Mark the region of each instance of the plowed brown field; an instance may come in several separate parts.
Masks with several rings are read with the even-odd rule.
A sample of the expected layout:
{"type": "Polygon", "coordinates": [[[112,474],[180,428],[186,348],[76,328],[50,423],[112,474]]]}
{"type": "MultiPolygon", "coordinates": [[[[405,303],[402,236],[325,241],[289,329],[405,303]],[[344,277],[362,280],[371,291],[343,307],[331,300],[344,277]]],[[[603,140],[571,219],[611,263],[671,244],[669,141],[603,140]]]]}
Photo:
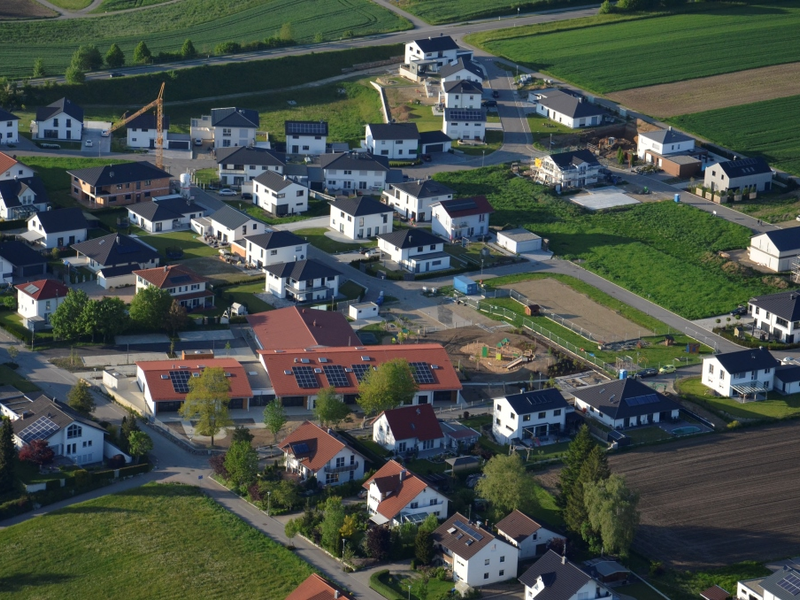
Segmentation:
{"type": "Polygon", "coordinates": [[[38,3],[33,0],[0,0],[0,20],[23,19],[50,17],[56,16],[55,12],[38,3]]]}

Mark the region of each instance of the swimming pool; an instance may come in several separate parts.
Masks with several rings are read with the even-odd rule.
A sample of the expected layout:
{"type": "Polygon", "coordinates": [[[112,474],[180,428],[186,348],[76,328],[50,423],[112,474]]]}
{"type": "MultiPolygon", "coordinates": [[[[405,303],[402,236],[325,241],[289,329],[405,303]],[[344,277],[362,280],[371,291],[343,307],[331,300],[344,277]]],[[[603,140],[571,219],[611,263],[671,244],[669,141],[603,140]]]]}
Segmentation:
{"type": "Polygon", "coordinates": [[[676,428],[671,431],[672,435],[680,436],[685,435],[701,432],[703,430],[696,426],[684,426],[682,427],[676,428]]]}

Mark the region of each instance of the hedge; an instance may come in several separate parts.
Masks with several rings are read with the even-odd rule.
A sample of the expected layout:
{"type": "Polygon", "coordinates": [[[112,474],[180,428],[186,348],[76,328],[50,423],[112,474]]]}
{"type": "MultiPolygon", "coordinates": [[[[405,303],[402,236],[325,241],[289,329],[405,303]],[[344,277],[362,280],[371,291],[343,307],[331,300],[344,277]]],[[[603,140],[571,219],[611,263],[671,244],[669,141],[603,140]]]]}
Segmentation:
{"type": "Polygon", "coordinates": [[[381,570],[370,576],[370,580],[369,587],[388,600],[405,600],[404,596],[399,594],[393,589],[385,583],[383,582],[382,578],[391,575],[388,569],[384,570],[381,570]]]}
{"type": "Polygon", "coordinates": [[[26,495],[19,498],[0,504],[0,520],[20,515],[33,509],[33,504],[30,496],[26,495]]]}

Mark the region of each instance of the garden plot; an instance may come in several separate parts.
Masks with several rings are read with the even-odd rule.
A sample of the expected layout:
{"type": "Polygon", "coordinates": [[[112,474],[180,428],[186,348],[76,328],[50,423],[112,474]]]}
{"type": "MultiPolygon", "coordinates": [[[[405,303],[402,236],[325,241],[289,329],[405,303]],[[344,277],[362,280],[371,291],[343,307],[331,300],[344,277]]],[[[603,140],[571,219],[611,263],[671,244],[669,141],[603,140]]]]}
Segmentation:
{"type": "Polygon", "coordinates": [[[628,205],[638,204],[639,201],[627,195],[618,188],[613,187],[611,188],[604,188],[598,191],[592,191],[574,196],[570,198],[571,201],[593,211],[628,205]]]}

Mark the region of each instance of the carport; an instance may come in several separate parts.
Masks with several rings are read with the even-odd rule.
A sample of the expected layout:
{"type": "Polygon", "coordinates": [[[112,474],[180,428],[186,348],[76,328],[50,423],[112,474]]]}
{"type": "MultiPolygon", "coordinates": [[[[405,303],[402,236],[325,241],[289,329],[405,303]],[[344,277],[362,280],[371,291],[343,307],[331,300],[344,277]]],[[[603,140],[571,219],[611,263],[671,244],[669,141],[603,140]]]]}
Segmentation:
{"type": "Polygon", "coordinates": [[[737,396],[734,399],[742,403],[753,401],[766,400],[768,390],[767,390],[755,381],[752,381],[744,384],[732,384],[731,386],[737,396]]]}

